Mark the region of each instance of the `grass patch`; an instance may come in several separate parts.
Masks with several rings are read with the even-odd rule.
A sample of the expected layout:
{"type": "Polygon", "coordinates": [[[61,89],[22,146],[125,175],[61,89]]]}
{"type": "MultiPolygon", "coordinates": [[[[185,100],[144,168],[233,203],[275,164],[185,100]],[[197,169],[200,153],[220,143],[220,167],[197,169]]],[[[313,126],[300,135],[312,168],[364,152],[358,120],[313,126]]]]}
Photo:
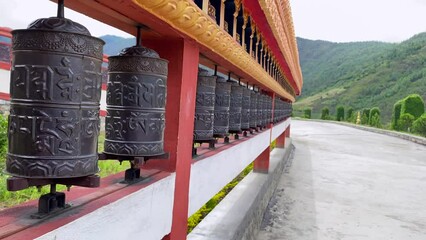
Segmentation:
{"type": "Polygon", "coordinates": [[[188,218],[188,227],[187,232],[189,233],[208,215],[223,199],[245,176],[253,170],[253,163],[251,163],[236,177],[212,198],[194,214],[188,218]]]}
{"type": "MultiPolygon", "coordinates": [[[[25,202],[29,200],[35,199],[39,198],[42,194],[48,193],[50,189],[49,186],[45,186],[40,189],[40,191],[35,187],[30,188],[15,192],[11,192],[7,191],[6,186],[6,181],[9,176],[3,173],[4,169],[0,168],[0,209],[5,208],[25,202]]],[[[117,173],[125,170],[130,167],[129,161],[124,161],[122,165],[117,161],[99,161],[98,165],[101,171],[97,174],[103,177],[117,173]]],[[[103,146],[105,139],[105,134],[101,133],[98,139],[98,151],[101,152],[103,151],[103,146]]],[[[57,188],[58,191],[65,191],[66,187],[62,185],[58,185],[57,188]]]]}

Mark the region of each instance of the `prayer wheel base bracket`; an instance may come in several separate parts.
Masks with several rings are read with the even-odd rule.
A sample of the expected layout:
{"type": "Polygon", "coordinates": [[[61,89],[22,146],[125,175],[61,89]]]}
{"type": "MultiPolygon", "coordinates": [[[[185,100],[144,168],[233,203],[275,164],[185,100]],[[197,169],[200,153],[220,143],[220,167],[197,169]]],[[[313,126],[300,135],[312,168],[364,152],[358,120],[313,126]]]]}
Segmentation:
{"type": "MultiPolygon", "coordinates": [[[[194,144],[196,143],[200,144],[207,143],[209,144],[209,149],[215,149],[215,145],[217,142],[217,140],[213,138],[214,139],[206,140],[194,140],[194,144]]],[[[197,149],[193,144],[192,153],[193,157],[197,156],[197,149]]]]}
{"type": "MultiPolygon", "coordinates": [[[[239,134],[242,134],[243,132],[244,131],[239,131],[229,130],[230,135],[231,134],[234,134],[234,140],[238,140],[239,138],[239,134]]],[[[244,137],[245,137],[248,135],[246,134],[244,137]]]]}
{"type": "Polygon", "coordinates": [[[128,156],[118,155],[106,153],[99,153],[98,156],[99,160],[117,160],[121,163],[123,161],[130,161],[131,166],[129,169],[125,170],[125,176],[124,183],[134,183],[143,180],[140,176],[140,167],[142,167],[145,163],[147,161],[151,159],[168,159],[169,157],[169,153],[165,153],[157,155],[147,156],[128,156]]]}
{"type": "Polygon", "coordinates": [[[34,214],[31,215],[31,218],[38,219],[42,219],[47,217],[56,215],[71,207],[71,205],[65,203],[65,193],[61,192],[57,192],[53,193],[50,193],[42,195],[39,199],[38,206],[38,212],[34,214]]]}
{"type": "Polygon", "coordinates": [[[51,189],[50,193],[44,194],[39,198],[38,207],[38,212],[31,215],[31,218],[40,219],[51,216],[55,215],[70,207],[70,205],[65,203],[65,193],[61,192],[56,192],[56,184],[66,185],[69,189],[72,185],[77,186],[95,188],[100,186],[100,177],[97,175],[90,175],[90,176],[71,178],[42,179],[33,178],[11,177],[7,178],[7,191],[17,191],[25,189],[31,187],[35,186],[39,188],[46,185],[50,185],[51,189]]]}

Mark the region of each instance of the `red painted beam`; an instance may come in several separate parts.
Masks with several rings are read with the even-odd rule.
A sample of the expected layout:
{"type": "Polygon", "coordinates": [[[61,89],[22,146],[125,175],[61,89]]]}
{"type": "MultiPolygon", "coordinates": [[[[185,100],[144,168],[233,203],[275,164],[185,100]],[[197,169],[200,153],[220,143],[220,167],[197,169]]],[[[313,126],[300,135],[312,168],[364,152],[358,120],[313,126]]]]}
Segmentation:
{"type": "Polygon", "coordinates": [[[269,171],[270,150],[270,149],[269,145],[255,160],[254,163],[253,171],[255,172],[264,173],[268,173],[269,171]]]}
{"type": "Polygon", "coordinates": [[[174,204],[171,233],[164,239],[170,239],[175,240],[186,239],[187,231],[187,224],[189,201],[189,191],[190,173],[192,158],[193,135],[195,108],[195,102],[198,70],[199,54],[199,50],[195,43],[184,39],[159,39],[155,40],[144,40],[144,45],[158,51],[159,55],[169,61],[167,86],[166,123],[164,143],[165,150],[170,156],[168,160],[149,160],[145,166],[147,168],[157,168],[169,171],[175,171],[176,175],[174,199],[174,204]]]}

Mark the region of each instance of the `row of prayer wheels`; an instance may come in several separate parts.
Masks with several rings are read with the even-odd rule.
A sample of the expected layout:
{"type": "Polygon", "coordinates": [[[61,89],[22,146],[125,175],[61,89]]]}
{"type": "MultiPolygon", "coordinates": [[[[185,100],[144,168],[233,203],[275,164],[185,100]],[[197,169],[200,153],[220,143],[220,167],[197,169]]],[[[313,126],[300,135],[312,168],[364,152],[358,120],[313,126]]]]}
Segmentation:
{"type": "MultiPolygon", "coordinates": [[[[74,178],[92,175],[98,173],[98,158],[97,145],[100,129],[99,108],[101,96],[101,67],[103,55],[103,41],[91,36],[87,28],[63,17],[63,2],[59,5],[58,17],[38,19],[26,29],[12,31],[13,39],[12,45],[11,98],[9,125],[9,147],[7,157],[6,170],[11,176],[27,178],[74,178]]],[[[135,157],[159,156],[164,154],[165,111],[168,62],[160,57],[155,51],[140,45],[139,35],[136,46],[124,49],[118,56],[109,57],[109,76],[107,92],[107,114],[105,124],[106,135],[104,152],[110,156],[135,157]]],[[[270,96],[253,91],[235,82],[228,81],[221,77],[209,76],[208,71],[200,69],[198,77],[195,118],[194,141],[205,141],[252,129],[263,128],[272,122],[278,122],[289,115],[290,104],[276,98],[274,118],[272,120],[272,100],[270,96]]]]}
{"type": "Polygon", "coordinates": [[[208,71],[200,68],[198,75],[195,116],[194,131],[194,142],[207,142],[217,138],[221,138],[225,137],[229,134],[237,134],[242,132],[260,128],[265,128],[272,122],[276,123],[290,116],[291,112],[291,104],[283,101],[279,98],[275,98],[275,105],[274,112],[272,112],[272,98],[265,94],[252,90],[233,81],[227,80],[219,76],[210,76],[208,71]]]}

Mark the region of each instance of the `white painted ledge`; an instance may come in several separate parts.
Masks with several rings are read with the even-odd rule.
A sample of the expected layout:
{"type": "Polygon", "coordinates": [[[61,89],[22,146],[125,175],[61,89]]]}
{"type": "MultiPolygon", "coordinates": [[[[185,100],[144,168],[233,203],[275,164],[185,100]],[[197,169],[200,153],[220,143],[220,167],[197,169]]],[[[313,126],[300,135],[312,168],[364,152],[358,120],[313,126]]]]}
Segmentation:
{"type": "Polygon", "coordinates": [[[60,227],[36,239],[39,240],[90,240],[101,239],[106,240],[129,239],[142,239],[146,240],[150,239],[157,240],[161,239],[171,231],[171,227],[173,207],[175,179],[175,173],[140,190],[124,197],[108,205],[102,207],[74,221],[60,227]]]}
{"type": "MultiPolygon", "coordinates": [[[[191,170],[190,182],[189,209],[188,216],[192,215],[225,186],[230,182],[243,170],[261,154],[270,144],[271,130],[267,130],[260,133],[256,136],[218,153],[212,156],[193,163],[191,170]]],[[[290,118],[273,127],[272,132],[277,136],[281,135],[290,123],[291,119],[290,118]]],[[[276,137],[272,137],[273,141],[276,137]]]]}

